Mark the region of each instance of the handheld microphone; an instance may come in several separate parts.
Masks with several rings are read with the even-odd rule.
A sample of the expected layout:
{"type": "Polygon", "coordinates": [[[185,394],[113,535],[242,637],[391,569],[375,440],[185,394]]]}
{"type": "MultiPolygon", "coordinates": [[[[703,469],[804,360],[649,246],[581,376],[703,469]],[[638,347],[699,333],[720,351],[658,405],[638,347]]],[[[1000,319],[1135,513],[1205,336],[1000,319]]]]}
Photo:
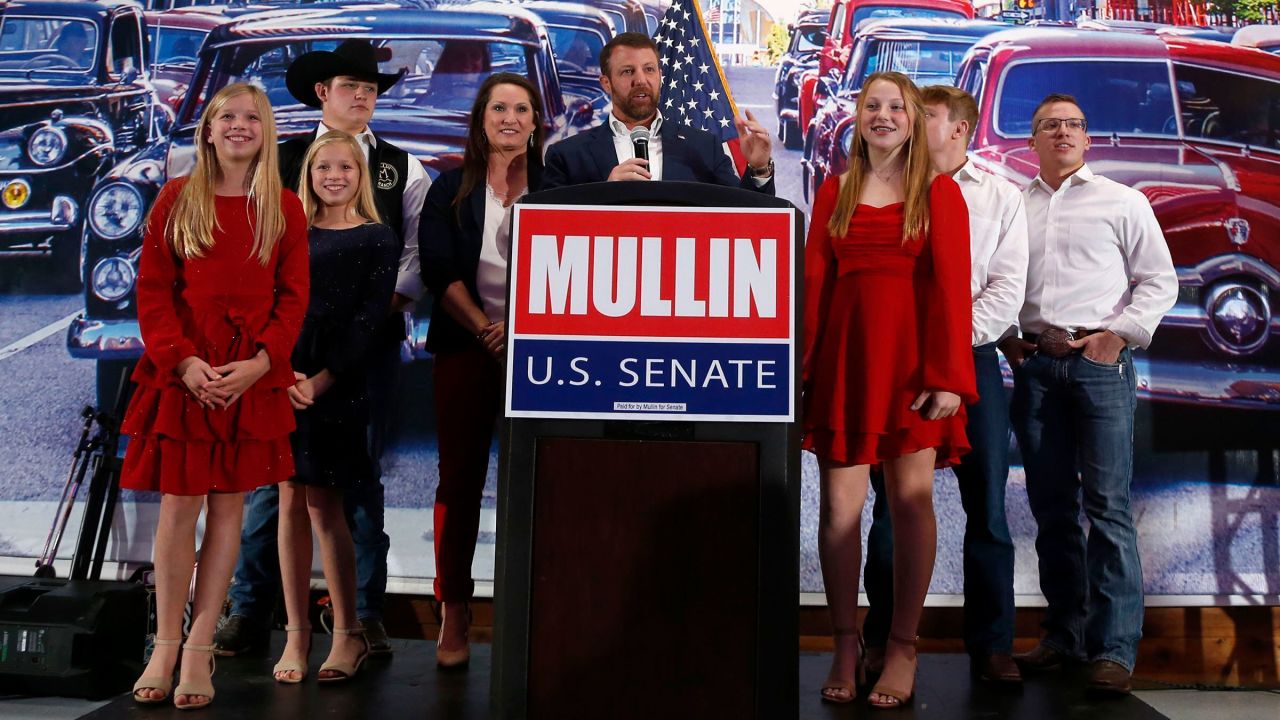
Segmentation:
{"type": "Polygon", "coordinates": [[[650,133],[649,129],[643,126],[638,126],[630,132],[630,138],[633,144],[634,157],[648,161],[649,157],[648,152],[650,133]]]}

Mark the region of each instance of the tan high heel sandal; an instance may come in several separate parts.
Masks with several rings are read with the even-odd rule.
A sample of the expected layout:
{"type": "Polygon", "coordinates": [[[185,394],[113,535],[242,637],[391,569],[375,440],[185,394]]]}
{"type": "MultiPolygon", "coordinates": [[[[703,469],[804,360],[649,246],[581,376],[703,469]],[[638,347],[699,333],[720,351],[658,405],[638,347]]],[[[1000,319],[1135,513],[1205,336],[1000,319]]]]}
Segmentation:
{"type": "MultiPolygon", "coordinates": [[[[460,668],[468,665],[470,655],[469,642],[460,649],[456,650],[447,650],[440,648],[439,639],[443,637],[443,631],[445,620],[445,605],[442,601],[440,605],[441,620],[436,651],[437,666],[446,669],[460,668]]],[[[468,632],[464,634],[464,642],[469,632],[471,617],[469,605],[465,605],[465,615],[468,625],[468,632]]]]}
{"type": "Polygon", "coordinates": [[[214,650],[214,645],[196,645],[188,642],[182,645],[184,661],[187,652],[194,651],[209,654],[210,680],[202,684],[194,683],[181,683],[173,690],[174,704],[178,710],[193,710],[206,707],[212,702],[215,693],[212,684],[212,676],[216,669],[214,650]],[[206,701],[198,703],[176,704],[176,698],[181,695],[194,696],[204,696],[206,701]]]}
{"type": "MultiPolygon", "coordinates": [[[[912,690],[906,691],[884,685],[883,682],[877,683],[872,689],[871,694],[891,698],[894,702],[883,701],[879,702],[871,701],[870,706],[877,709],[894,709],[904,707],[910,704],[914,698],[917,680],[913,679],[912,690]]],[[[918,675],[918,653],[916,649],[919,637],[905,638],[890,633],[888,642],[912,648],[913,678],[918,675]]]]}
{"type": "Polygon", "coordinates": [[[346,629],[333,628],[332,634],[359,635],[364,644],[365,648],[352,664],[326,661],[319,670],[318,682],[341,682],[349,680],[356,675],[364,661],[369,657],[371,648],[363,627],[346,629]],[[328,671],[340,674],[326,677],[322,674],[328,671]]]}
{"type": "MultiPolygon", "coordinates": [[[[273,678],[278,682],[286,684],[297,684],[302,682],[308,674],[307,655],[309,655],[311,644],[308,640],[307,649],[301,661],[293,660],[281,660],[275,664],[272,670],[273,678]],[[294,678],[280,675],[287,672],[297,672],[298,676],[294,678]]],[[[295,632],[305,632],[310,633],[312,627],[308,624],[285,627],[286,633],[295,632]]]]}
{"type": "MultiPolygon", "coordinates": [[[[171,669],[169,676],[142,676],[135,683],[132,691],[134,701],[140,704],[157,704],[168,700],[172,690],[173,681],[171,669]],[[138,696],[140,690],[161,690],[164,694],[158,698],[138,696]]],[[[167,639],[153,639],[153,646],[176,646],[182,643],[181,639],[165,640],[167,639]]]]}
{"type": "Polygon", "coordinates": [[[858,658],[855,664],[855,682],[851,683],[841,680],[834,680],[829,677],[824,683],[820,690],[822,701],[837,704],[846,704],[852,702],[857,696],[857,687],[866,683],[865,670],[865,649],[862,637],[857,628],[836,628],[833,634],[835,638],[857,636],[858,658]],[[847,696],[835,694],[840,691],[848,692],[847,696]]]}

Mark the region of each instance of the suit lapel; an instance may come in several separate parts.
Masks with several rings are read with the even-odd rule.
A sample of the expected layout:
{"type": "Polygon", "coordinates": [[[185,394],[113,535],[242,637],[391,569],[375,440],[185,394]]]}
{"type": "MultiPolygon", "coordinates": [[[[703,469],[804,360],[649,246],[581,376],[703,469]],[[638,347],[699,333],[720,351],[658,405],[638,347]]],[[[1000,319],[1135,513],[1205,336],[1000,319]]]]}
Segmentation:
{"type": "Polygon", "coordinates": [[[606,180],[612,171],[619,163],[612,132],[607,122],[590,130],[593,135],[589,143],[589,150],[596,167],[600,181],[606,180]]]}
{"type": "Polygon", "coordinates": [[[675,121],[664,118],[659,133],[662,140],[662,180],[679,181],[689,181],[695,179],[693,171],[689,164],[688,144],[682,128],[675,121]]]}
{"type": "Polygon", "coordinates": [[[480,238],[484,230],[486,206],[487,180],[483,178],[470,193],[467,199],[468,209],[477,232],[476,238],[480,238]]]}

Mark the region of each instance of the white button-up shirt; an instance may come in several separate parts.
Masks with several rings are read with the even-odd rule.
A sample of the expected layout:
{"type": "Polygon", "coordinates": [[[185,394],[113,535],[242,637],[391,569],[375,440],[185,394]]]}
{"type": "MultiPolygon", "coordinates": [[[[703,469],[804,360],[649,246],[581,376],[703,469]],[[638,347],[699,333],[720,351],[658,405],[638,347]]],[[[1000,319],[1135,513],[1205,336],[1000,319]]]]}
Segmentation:
{"type": "Polygon", "coordinates": [[[978,169],[970,159],[954,175],[969,210],[972,270],[971,293],[973,304],[973,322],[972,345],[977,346],[999,341],[1016,328],[1025,293],[1028,258],[1027,224],[1022,195],[1014,184],[978,169]]]}
{"type": "Polygon", "coordinates": [[[1147,347],[1163,315],[1175,304],[1179,283],[1167,244],[1147,198],[1138,191],[1095,174],[1086,165],[1064,181],[1056,191],[1037,176],[1024,192],[1029,234],[1030,257],[1025,302],[1019,318],[1023,331],[1039,333],[1052,326],[1071,330],[1107,328],[1134,346],[1147,347]]]}
{"type": "MultiPolygon", "coordinates": [[[[418,159],[409,153],[407,168],[407,176],[402,194],[403,238],[404,245],[399,263],[395,292],[416,301],[422,299],[426,289],[421,277],[418,235],[419,220],[426,193],[430,185],[430,180],[418,159]]],[[[371,149],[377,145],[376,136],[366,127],[363,131],[354,136],[365,150],[367,165],[371,149]]],[[[331,130],[321,121],[318,125],[318,136],[331,130]]],[[[378,168],[370,168],[371,182],[376,182],[378,168]]],[[[411,305],[405,310],[412,310],[411,305]]]]}

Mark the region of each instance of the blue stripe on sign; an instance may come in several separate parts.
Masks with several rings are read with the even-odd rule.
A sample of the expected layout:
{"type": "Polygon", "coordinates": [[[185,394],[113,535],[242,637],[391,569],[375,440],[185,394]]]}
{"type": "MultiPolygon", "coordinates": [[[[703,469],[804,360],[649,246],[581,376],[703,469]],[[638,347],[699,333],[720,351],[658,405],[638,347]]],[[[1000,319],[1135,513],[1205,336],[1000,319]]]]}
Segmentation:
{"type": "Polygon", "coordinates": [[[700,415],[750,415],[787,416],[790,393],[791,346],[784,344],[654,342],[518,339],[513,342],[508,359],[512,363],[511,409],[516,412],[593,413],[654,413],[700,415]]]}

